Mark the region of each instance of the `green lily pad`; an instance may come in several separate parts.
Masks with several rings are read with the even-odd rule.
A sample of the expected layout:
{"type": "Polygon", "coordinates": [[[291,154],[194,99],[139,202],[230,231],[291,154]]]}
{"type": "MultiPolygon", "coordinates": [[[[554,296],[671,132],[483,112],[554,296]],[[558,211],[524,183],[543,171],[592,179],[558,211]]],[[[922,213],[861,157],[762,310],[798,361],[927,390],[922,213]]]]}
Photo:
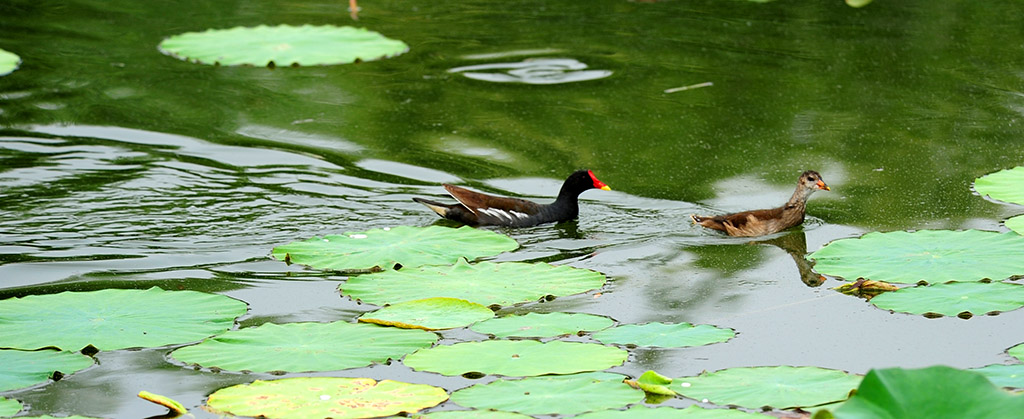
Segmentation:
{"type": "Polygon", "coordinates": [[[710,373],[703,373],[697,376],[677,379],[671,386],[676,392],[690,398],[721,405],[736,405],[754,409],[765,407],[788,408],[814,406],[846,399],[851,391],[857,387],[862,377],[841,371],[812,367],[774,366],[776,367],[747,367],[726,369],[710,373]]]}
{"type": "Polygon", "coordinates": [[[982,374],[994,384],[1000,387],[1015,388],[1024,388],[1024,364],[1015,364],[1009,365],[995,364],[969,370],[974,371],[982,374]]]}
{"type": "Polygon", "coordinates": [[[19,412],[22,408],[22,404],[17,400],[13,399],[9,399],[0,397],[0,416],[6,417],[13,416],[19,412]]]}
{"type": "Polygon", "coordinates": [[[574,417],[574,419],[675,419],[764,419],[773,418],[770,416],[731,409],[708,409],[693,405],[683,409],[668,407],[651,408],[643,405],[637,405],[625,410],[605,410],[588,413],[574,417]]]}
{"type": "Polygon", "coordinates": [[[929,418],[948,417],[980,419],[1017,417],[1024,409],[1024,396],[1014,396],[996,387],[981,374],[942,366],[935,366],[927,368],[910,370],[895,368],[870,371],[864,378],[855,395],[836,409],[834,415],[838,418],[895,418],[911,417],[929,418]]]}
{"type": "Polygon", "coordinates": [[[531,376],[547,374],[572,374],[577,372],[601,370],[622,364],[626,360],[628,353],[622,349],[596,344],[556,341],[549,342],[492,340],[479,342],[465,342],[422,349],[406,357],[403,363],[416,370],[430,371],[451,376],[474,372],[511,376],[531,376]]]}
{"type": "Polygon", "coordinates": [[[518,245],[513,239],[491,231],[464,227],[458,229],[438,226],[420,227],[399,226],[393,228],[375,229],[363,232],[317,237],[273,248],[273,256],[278,259],[309,266],[317,269],[348,270],[370,270],[376,268],[392,269],[399,263],[405,269],[426,265],[449,265],[463,258],[474,259],[516,249],[518,245]]]}
{"type": "Polygon", "coordinates": [[[614,321],[606,317],[583,313],[564,313],[558,312],[542,314],[530,312],[524,315],[512,315],[488,320],[472,325],[470,329],[479,333],[488,334],[498,337],[551,337],[574,334],[587,331],[592,331],[604,329],[613,325],[614,321]]]}
{"type": "Polygon", "coordinates": [[[0,76],[6,75],[16,70],[20,64],[21,58],[17,55],[2,49],[0,49],[0,76]]]}
{"type": "Polygon", "coordinates": [[[533,417],[517,413],[489,410],[461,410],[457,411],[443,411],[419,415],[413,415],[412,417],[418,419],[531,419],[533,417]]]}
{"type": "Polygon", "coordinates": [[[966,312],[973,315],[1014,310],[1024,306],[1024,286],[999,282],[990,283],[974,282],[950,282],[950,283],[904,288],[894,292],[885,293],[873,298],[869,302],[880,308],[915,314],[935,313],[950,316],[962,315],[966,312]]]}
{"type": "Polygon", "coordinates": [[[509,305],[522,302],[534,301],[549,295],[562,296],[580,293],[601,287],[605,281],[604,275],[593,271],[565,266],[556,266],[543,263],[529,263],[509,262],[503,263],[483,262],[471,264],[461,260],[453,266],[434,266],[383,272],[371,275],[363,275],[351,278],[339,287],[343,294],[370,304],[383,305],[430,297],[446,297],[457,298],[485,305],[509,305]]]}
{"type": "Polygon", "coordinates": [[[49,415],[44,415],[40,416],[21,416],[17,419],[99,419],[101,418],[90,417],[77,415],[63,416],[56,417],[49,415]]]}
{"type": "Polygon", "coordinates": [[[159,50],[163,53],[182,60],[204,64],[233,66],[238,65],[268,66],[319,65],[345,64],[360,61],[370,61],[400,55],[410,48],[402,41],[390,39],[378,33],[364,28],[308,25],[298,26],[281,25],[273,27],[262,25],[255,27],[238,27],[227,29],[212,29],[202,32],[190,32],[168,37],[159,44],[159,50]]]}
{"type": "Polygon", "coordinates": [[[1009,355],[1014,357],[1019,360],[1024,361],[1024,342],[1008,349],[1007,352],[1009,355]]]}
{"type": "Polygon", "coordinates": [[[1001,279],[1017,275],[1024,275],[1024,258],[1019,257],[1024,251],[1024,236],[976,230],[955,231],[941,230],[923,230],[914,232],[899,231],[882,233],[878,232],[870,233],[856,239],[842,239],[831,242],[808,257],[817,260],[814,268],[817,272],[849,279],[861,277],[878,281],[913,284],[921,281],[936,283],[951,281],[974,281],[984,279],[1001,279]]]}
{"type": "Polygon", "coordinates": [[[390,328],[367,324],[356,324],[339,321],[330,323],[303,323],[277,324],[270,323],[229,332],[206,340],[197,345],[180,348],[171,353],[172,358],[185,363],[230,370],[259,372],[278,371],[298,372],[303,371],[327,371],[361,367],[391,359],[398,359],[410,352],[433,344],[439,337],[433,333],[421,330],[390,328]]]}
{"type": "Polygon", "coordinates": [[[874,0],[845,0],[846,4],[851,7],[858,8],[864,7],[865,6],[871,3],[874,0]]]}
{"type": "Polygon", "coordinates": [[[113,289],[85,292],[65,292],[47,295],[33,295],[0,301],[0,342],[4,342],[4,346],[22,349],[34,349],[52,346],[68,350],[79,350],[91,344],[102,351],[138,347],[154,347],[192,342],[224,332],[233,326],[235,318],[246,313],[248,307],[245,303],[226,296],[192,291],[167,291],[154,287],[147,290],[113,289]]]}
{"type": "Polygon", "coordinates": [[[64,351],[48,350],[33,351],[9,350],[0,350],[0,391],[7,391],[31,386],[46,382],[58,371],[64,376],[69,375],[93,365],[94,361],[91,357],[64,351]]]}
{"type": "Polygon", "coordinates": [[[481,409],[492,409],[517,412],[529,415],[572,415],[597,410],[621,407],[644,400],[644,393],[623,383],[622,376],[612,379],[586,374],[581,376],[535,377],[516,380],[499,380],[486,384],[479,384],[456,391],[451,395],[451,400],[459,405],[481,409]]]}
{"type": "Polygon", "coordinates": [[[975,180],[974,187],[975,191],[982,195],[986,195],[995,200],[1017,204],[1024,205],[1024,166],[1020,166],[1010,169],[1003,170],[980,177],[975,180]]]}
{"type": "Polygon", "coordinates": [[[674,396],[677,394],[668,386],[673,382],[671,378],[662,375],[654,371],[648,370],[635,380],[626,380],[625,382],[633,387],[638,388],[650,394],[669,396],[674,396]]]}
{"type": "Polygon", "coordinates": [[[207,405],[215,411],[238,416],[253,416],[271,418],[368,418],[416,412],[443,402],[449,398],[444,389],[424,384],[413,384],[389,380],[377,381],[367,378],[304,377],[266,381],[258,380],[250,384],[236,385],[218,390],[208,397],[207,405]]]}
{"type": "Polygon", "coordinates": [[[466,326],[476,322],[492,318],[495,312],[485,306],[460,299],[443,297],[435,297],[398,303],[360,316],[358,321],[402,328],[412,328],[428,330],[439,330],[466,326]]]}
{"type": "Polygon", "coordinates": [[[617,326],[594,334],[594,339],[607,344],[616,344],[661,347],[683,347],[698,346],[727,341],[736,335],[732,329],[725,329],[707,325],[693,325],[689,323],[648,323],[639,325],[630,324],[617,326]]]}
{"type": "Polygon", "coordinates": [[[1007,219],[1004,223],[1005,226],[1020,235],[1024,235],[1024,215],[1020,215],[1007,219]]]}

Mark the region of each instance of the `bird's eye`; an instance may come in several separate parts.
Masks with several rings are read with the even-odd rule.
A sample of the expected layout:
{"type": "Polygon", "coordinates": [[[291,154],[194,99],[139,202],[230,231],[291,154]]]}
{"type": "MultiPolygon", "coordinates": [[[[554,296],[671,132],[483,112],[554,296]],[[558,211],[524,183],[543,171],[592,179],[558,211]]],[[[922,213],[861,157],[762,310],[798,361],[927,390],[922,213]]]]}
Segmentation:
{"type": "Polygon", "coordinates": [[[813,181],[811,182],[818,180],[813,176],[811,176],[807,178],[811,181],[813,181]]]}

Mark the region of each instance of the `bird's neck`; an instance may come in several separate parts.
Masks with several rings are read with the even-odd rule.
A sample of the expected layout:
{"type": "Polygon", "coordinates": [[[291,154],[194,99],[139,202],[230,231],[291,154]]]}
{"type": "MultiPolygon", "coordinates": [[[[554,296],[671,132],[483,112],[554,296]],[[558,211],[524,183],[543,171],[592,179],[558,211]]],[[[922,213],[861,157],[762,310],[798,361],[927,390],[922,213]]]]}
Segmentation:
{"type": "Polygon", "coordinates": [[[572,217],[576,217],[579,213],[578,198],[582,192],[573,190],[565,185],[563,185],[556,200],[546,206],[547,211],[556,212],[563,214],[567,214],[572,217]]]}
{"type": "Polygon", "coordinates": [[[795,209],[802,211],[805,209],[807,200],[814,191],[815,190],[801,186],[796,189],[794,193],[784,206],[786,210],[795,209]]]}

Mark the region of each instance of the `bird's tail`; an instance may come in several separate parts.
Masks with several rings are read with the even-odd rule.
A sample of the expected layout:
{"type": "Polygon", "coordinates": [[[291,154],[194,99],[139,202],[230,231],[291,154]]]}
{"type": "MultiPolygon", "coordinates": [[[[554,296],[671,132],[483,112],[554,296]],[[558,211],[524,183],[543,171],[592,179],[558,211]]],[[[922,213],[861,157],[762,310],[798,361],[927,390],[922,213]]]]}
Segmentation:
{"type": "Polygon", "coordinates": [[[445,217],[450,207],[450,205],[445,204],[417,197],[413,197],[412,200],[416,202],[424,205],[442,217],[445,217]]]}

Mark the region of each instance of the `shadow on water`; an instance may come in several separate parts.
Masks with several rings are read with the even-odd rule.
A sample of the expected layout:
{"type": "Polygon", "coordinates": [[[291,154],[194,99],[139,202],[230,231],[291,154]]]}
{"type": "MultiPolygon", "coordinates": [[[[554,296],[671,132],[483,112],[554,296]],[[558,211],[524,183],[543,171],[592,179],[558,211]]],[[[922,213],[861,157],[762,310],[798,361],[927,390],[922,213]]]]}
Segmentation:
{"type": "Polygon", "coordinates": [[[780,237],[774,238],[760,243],[769,244],[778,247],[786,252],[793,260],[797,268],[802,282],[810,287],[816,287],[821,285],[826,281],[825,277],[813,271],[813,263],[806,258],[807,253],[806,238],[805,232],[799,231],[786,233],[780,237]]]}

